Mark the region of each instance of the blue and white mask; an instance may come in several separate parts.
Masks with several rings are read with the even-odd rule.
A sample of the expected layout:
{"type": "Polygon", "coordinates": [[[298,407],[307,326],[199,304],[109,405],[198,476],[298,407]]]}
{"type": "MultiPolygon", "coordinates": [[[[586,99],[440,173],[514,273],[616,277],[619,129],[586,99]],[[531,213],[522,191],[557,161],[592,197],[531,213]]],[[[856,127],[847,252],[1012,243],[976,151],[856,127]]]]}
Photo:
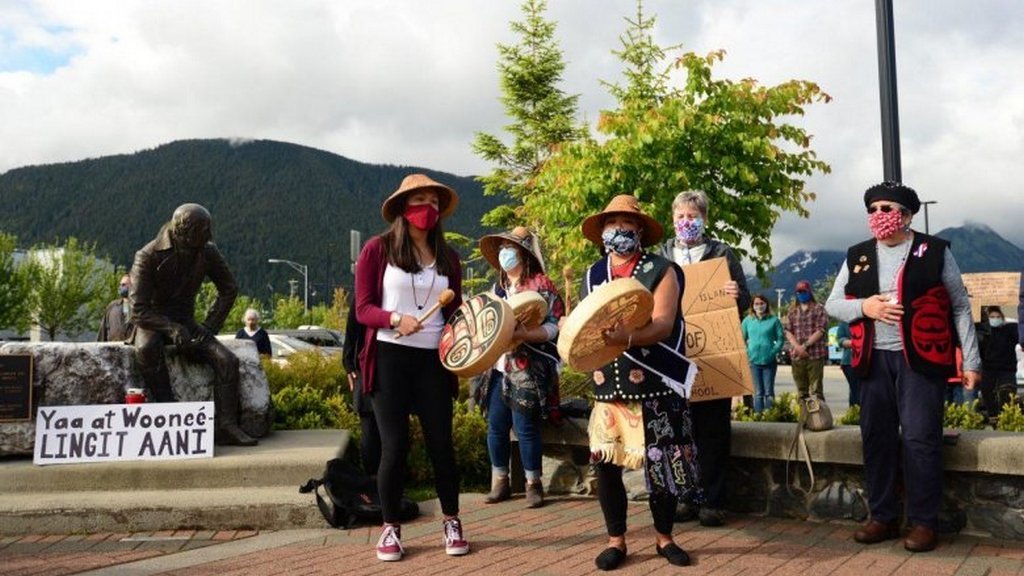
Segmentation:
{"type": "Polygon", "coordinates": [[[503,270],[507,272],[517,267],[520,263],[519,253],[515,248],[509,247],[500,248],[498,255],[499,264],[503,270]]]}
{"type": "Polygon", "coordinates": [[[602,240],[605,250],[620,255],[626,255],[635,252],[639,247],[640,243],[638,231],[619,228],[611,228],[605,230],[602,234],[602,240]]]}

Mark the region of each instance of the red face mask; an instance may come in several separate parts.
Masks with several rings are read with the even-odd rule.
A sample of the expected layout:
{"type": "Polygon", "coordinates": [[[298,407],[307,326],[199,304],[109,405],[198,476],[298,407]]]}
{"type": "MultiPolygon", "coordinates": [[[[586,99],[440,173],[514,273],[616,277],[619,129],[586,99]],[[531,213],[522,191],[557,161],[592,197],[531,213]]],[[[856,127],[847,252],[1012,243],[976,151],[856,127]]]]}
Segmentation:
{"type": "Polygon", "coordinates": [[[406,220],[412,225],[421,230],[428,231],[433,229],[436,225],[439,219],[439,212],[437,208],[431,204],[420,204],[407,206],[403,215],[406,220]]]}

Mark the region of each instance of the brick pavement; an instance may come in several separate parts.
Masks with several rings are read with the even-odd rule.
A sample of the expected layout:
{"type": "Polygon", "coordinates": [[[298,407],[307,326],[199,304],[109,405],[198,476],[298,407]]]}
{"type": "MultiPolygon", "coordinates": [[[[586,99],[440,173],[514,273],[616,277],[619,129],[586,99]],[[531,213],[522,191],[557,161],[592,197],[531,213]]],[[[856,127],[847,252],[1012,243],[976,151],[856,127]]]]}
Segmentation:
{"type": "MultiPolygon", "coordinates": [[[[598,573],[592,561],[605,542],[602,516],[595,499],[578,497],[554,498],[541,510],[525,510],[521,498],[492,507],[482,503],[480,495],[463,495],[463,519],[472,554],[452,559],[442,553],[440,519],[429,504],[423,517],[402,527],[407,556],[400,563],[377,562],[373,549],[379,529],[242,532],[183,531],[142,534],[102,534],[55,536],[0,537],[0,573],[15,575],[61,575],[93,570],[95,574],[134,574],[258,576],[263,575],[388,575],[529,574],[537,576],[561,576],[598,573]]],[[[1024,576],[1024,543],[998,541],[967,536],[944,536],[935,552],[915,555],[903,550],[900,540],[867,547],[851,541],[852,523],[817,523],[752,516],[732,517],[726,527],[710,529],[691,523],[676,525],[677,542],[695,558],[695,567],[675,568],[654,553],[654,535],[646,504],[630,505],[629,559],[616,573],[625,575],[683,573],[722,575],[748,574],[782,576],[794,574],[870,576],[887,575],[1024,576]]]]}

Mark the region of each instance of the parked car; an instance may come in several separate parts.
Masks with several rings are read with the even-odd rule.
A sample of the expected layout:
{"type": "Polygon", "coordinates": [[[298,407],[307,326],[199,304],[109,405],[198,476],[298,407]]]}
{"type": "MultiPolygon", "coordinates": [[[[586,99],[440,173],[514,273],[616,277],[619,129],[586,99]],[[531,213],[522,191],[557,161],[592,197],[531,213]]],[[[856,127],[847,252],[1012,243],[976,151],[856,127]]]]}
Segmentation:
{"type": "Polygon", "coordinates": [[[268,330],[268,334],[276,334],[283,335],[295,338],[316,346],[342,348],[344,344],[344,334],[336,330],[315,326],[301,326],[297,329],[278,329],[268,330]]]}
{"type": "MultiPolygon", "coordinates": [[[[331,347],[322,347],[314,345],[294,337],[283,334],[268,332],[272,352],[271,357],[272,361],[280,365],[287,364],[289,356],[297,352],[315,350],[319,350],[322,355],[329,356],[337,356],[339,359],[342,352],[341,348],[331,347]]],[[[234,335],[228,334],[217,335],[217,339],[227,340],[235,338],[234,335]]]]}

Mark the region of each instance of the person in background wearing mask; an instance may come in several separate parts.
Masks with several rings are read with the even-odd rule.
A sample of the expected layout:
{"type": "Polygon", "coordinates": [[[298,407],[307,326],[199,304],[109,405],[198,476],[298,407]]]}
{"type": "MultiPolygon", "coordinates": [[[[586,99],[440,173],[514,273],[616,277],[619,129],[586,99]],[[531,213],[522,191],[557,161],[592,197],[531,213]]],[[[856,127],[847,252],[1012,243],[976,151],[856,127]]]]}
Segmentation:
{"type": "Polygon", "coordinates": [[[581,297],[585,297],[600,286],[621,278],[634,278],[653,294],[654,306],[650,322],[634,330],[621,324],[603,333],[604,343],[626,348],[623,353],[593,373],[594,406],[588,429],[591,457],[597,477],[598,498],[606,524],[609,546],[594,559],[599,570],[613,570],[626,559],[627,495],[623,480],[623,468],[642,469],[649,489],[649,508],[655,525],[655,552],[674,566],[690,565],[690,556],[674,542],[672,532],[678,500],[700,500],[699,467],[690,418],[689,394],[698,367],[684,356],[685,324],[680,306],[686,280],[677,264],[644,248],[657,245],[664,231],[657,221],[641,211],[638,200],[630,195],[616,195],[602,212],[585,218],[581,227],[583,235],[602,250],[602,258],[590,266],[583,279],[581,297]]]}
{"type": "Polygon", "coordinates": [[[835,318],[850,323],[853,368],[861,379],[861,429],[870,521],[853,535],[856,541],[867,545],[901,537],[898,489],[901,467],[906,503],[906,516],[912,528],[903,541],[905,549],[912,552],[932,551],[937,543],[936,532],[943,491],[943,418],[947,379],[956,372],[955,353],[957,336],[963,351],[963,384],[970,391],[980,382],[981,364],[968,295],[947,241],[911,230],[910,222],[921,206],[916,191],[900,183],[887,182],[868,188],[863,197],[873,238],[850,247],[825,306],[835,318]]]}
{"type": "Polygon", "coordinates": [[[118,341],[123,341],[127,339],[130,326],[131,303],[129,297],[131,282],[130,275],[124,275],[120,280],[118,292],[119,297],[106,307],[97,336],[97,342],[118,341]]]}
{"type": "Polygon", "coordinates": [[[557,400],[552,407],[550,400],[557,397],[559,358],[556,345],[559,321],[564,314],[564,304],[554,284],[545,274],[538,238],[525,227],[516,227],[511,232],[484,236],[479,243],[481,253],[500,276],[492,292],[506,300],[511,296],[526,291],[538,292],[547,301],[548,315],[540,326],[529,329],[517,324],[513,338],[517,345],[498,359],[481,393],[488,420],[487,444],[492,467],[492,489],[485,499],[488,504],[508,500],[511,494],[509,478],[510,431],[514,426],[526,479],[526,502],[529,509],[543,506],[542,467],[543,450],[541,430],[542,422],[552,408],[557,409],[557,400]]]}
{"type": "Polygon", "coordinates": [[[358,360],[364,393],[369,395],[381,437],[381,459],[376,473],[384,523],[375,549],[379,560],[398,561],[404,556],[399,522],[409,440],[409,419],[414,412],[419,417],[443,515],[442,532],[445,553],[453,557],[468,554],[470,546],[464,537],[459,515],[459,480],[452,435],[453,398],[458,393],[458,379],[441,365],[438,349],[444,323],[462,303],[462,271],[458,254],[446,243],[441,222],[454,211],[459,199],[454,190],[419,173],[405,177],[398,189],[385,200],[381,209],[388,230],[366,242],[357,261],[355,277],[356,318],[365,329],[364,341],[358,360]],[[451,289],[456,295],[448,305],[420,321],[419,316],[437,302],[444,289],[451,289]]]}
{"type": "Polygon", "coordinates": [[[848,406],[859,406],[860,402],[860,387],[859,378],[856,374],[851,365],[852,359],[852,340],[848,322],[840,322],[837,327],[836,336],[837,343],[842,351],[842,355],[840,363],[843,373],[848,383],[849,391],[848,406]]]}
{"type": "MultiPolygon", "coordinates": [[[[721,398],[692,403],[690,408],[701,471],[701,480],[705,501],[699,508],[691,502],[681,501],[676,519],[682,521],[698,518],[702,526],[723,526],[725,517],[727,472],[731,443],[732,398],[721,398]]],[[[672,202],[672,212],[675,236],[662,244],[660,254],[683,268],[691,264],[719,257],[726,257],[730,278],[723,286],[724,293],[736,299],[740,320],[752,302],[741,265],[730,246],[710,237],[705,233],[709,208],[707,196],[703,191],[694,190],[679,193],[672,202]]]]}
{"type": "Polygon", "coordinates": [[[259,312],[252,308],[250,308],[245,311],[243,319],[244,325],[235,335],[236,339],[245,339],[252,340],[255,344],[259,355],[267,357],[272,355],[271,343],[268,334],[263,328],[259,326],[260,320],[259,312]]]}
{"type": "Polygon", "coordinates": [[[780,320],[771,313],[768,299],[760,294],[754,297],[751,313],[742,320],[741,329],[745,340],[755,388],[754,401],[754,412],[759,413],[774,404],[774,387],[777,369],[777,356],[781,351],[785,341],[784,329],[780,320]]]}
{"type": "Polygon", "coordinates": [[[828,316],[823,306],[816,302],[809,281],[801,280],[796,283],[796,304],[789,307],[787,318],[787,327],[785,334],[790,346],[792,376],[801,398],[814,395],[824,399],[823,380],[824,368],[828,354],[826,337],[827,333],[828,316]]]}
{"type": "Polygon", "coordinates": [[[1016,390],[1016,346],[1019,340],[1017,323],[1007,323],[1000,307],[990,305],[987,310],[987,329],[980,330],[979,341],[982,363],[982,371],[981,394],[983,403],[990,422],[994,424],[1005,404],[1010,401],[1016,390]]]}

